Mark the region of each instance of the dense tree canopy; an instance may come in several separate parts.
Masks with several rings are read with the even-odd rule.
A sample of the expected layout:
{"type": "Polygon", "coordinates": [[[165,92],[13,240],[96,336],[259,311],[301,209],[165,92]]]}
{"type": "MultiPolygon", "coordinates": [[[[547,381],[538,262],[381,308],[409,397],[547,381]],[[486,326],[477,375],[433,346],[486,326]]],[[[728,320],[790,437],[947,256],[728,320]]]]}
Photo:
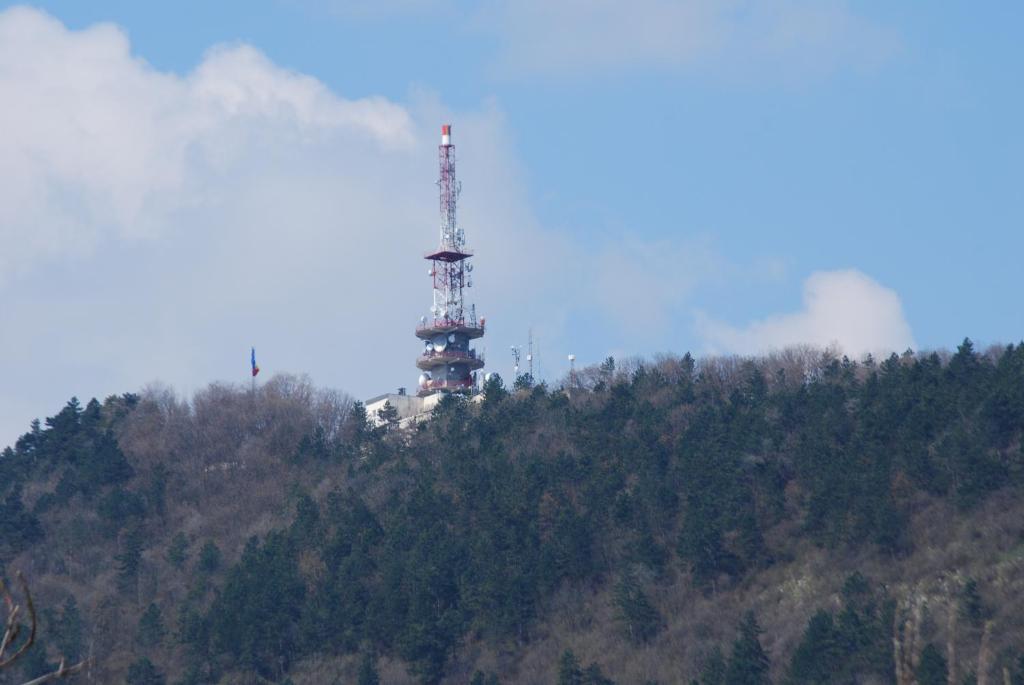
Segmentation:
{"type": "MultiPolygon", "coordinates": [[[[116,546],[112,569],[123,593],[136,597],[147,563],[166,562],[173,573],[196,573],[196,586],[174,606],[140,605],[137,645],[152,649],[171,631],[198,682],[213,682],[226,670],[243,670],[281,681],[297,661],[312,653],[384,655],[403,661],[424,683],[442,680],[458,647],[468,639],[528,645],[551,597],[563,587],[610,585],[620,634],[639,647],[656,638],[665,623],[652,594],[663,580],[679,573],[706,594],[722,592],[777,561],[766,533],[785,524],[822,549],[872,548],[897,557],[914,549],[907,527],[914,497],[943,499],[968,512],[1000,488],[1019,487],[1024,476],[1020,434],[1024,421],[1024,346],[981,356],[967,340],[951,355],[894,355],[879,364],[815,355],[779,359],[694,361],[689,355],[650,363],[606,363],[578,374],[573,396],[521,378],[509,392],[495,376],[479,404],[447,396],[429,422],[407,431],[375,429],[358,402],[327,422],[323,408],[286,420],[283,409],[228,394],[197,399],[185,437],[171,445],[167,424],[151,399],[127,395],[81,406],[75,399],[0,455],[0,564],[45,541],[44,519],[74,505],[93,513],[103,536],[116,546]],[[250,539],[238,555],[164,525],[173,518],[184,483],[213,488],[257,444],[277,468],[322,474],[334,486],[314,492],[296,485],[284,502],[290,523],[250,539]],[[234,427],[202,419],[219,402],[239,411],[234,427]],[[136,453],[165,455],[143,473],[121,447],[131,442],[136,453]],[[54,484],[28,500],[25,487],[54,484]]],[[[794,654],[768,657],[753,613],[742,622],[736,640],[710,653],[701,683],[766,683],[773,659],[791,682],[826,682],[872,674],[889,678],[891,607],[867,582],[853,577],[841,609],[813,612],[794,654]]],[[[567,683],[595,681],[568,651],[551,673],[567,683]]],[[[962,611],[977,624],[986,611],[977,587],[967,586],[962,611]]],[[[153,663],[140,659],[132,667],[138,683],[162,679],[153,663]]],[[[919,678],[938,678],[941,669],[931,653],[919,678]]],[[[363,656],[363,679],[372,683],[374,663],[363,656]]]]}

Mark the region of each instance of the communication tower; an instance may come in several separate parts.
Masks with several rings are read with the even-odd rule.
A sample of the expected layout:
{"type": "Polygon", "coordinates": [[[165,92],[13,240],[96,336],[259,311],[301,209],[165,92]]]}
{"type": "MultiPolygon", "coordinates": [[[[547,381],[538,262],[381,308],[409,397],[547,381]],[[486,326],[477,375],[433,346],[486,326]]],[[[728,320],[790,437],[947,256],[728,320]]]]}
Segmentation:
{"type": "Polygon", "coordinates": [[[528,352],[527,354],[528,370],[531,382],[536,382],[536,378],[534,374],[534,363],[533,342],[532,327],[528,333],[528,352]]]}
{"type": "Polygon", "coordinates": [[[482,316],[477,322],[475,306],[465,302],[464,289],[472,287],[472,252],[466,248],[464,231],[457,223],[456,211],[461,185],[456,179],[454,146],[451,142],[451,125],[443,125],[439,148],[440,247],[424,256],[431,264],[428,273],[433,283],[433,301],[429,317],[422,316],[415,335],[423,341],[424,349],[417,361],[417,367],[422,370],[419,380],[419,396],[426,396],[441,392],[471,392],[475,386],[475,372],[484,366],[484,361],[470,346],[470,342],[484,335],[485,320],[482,316]]]}

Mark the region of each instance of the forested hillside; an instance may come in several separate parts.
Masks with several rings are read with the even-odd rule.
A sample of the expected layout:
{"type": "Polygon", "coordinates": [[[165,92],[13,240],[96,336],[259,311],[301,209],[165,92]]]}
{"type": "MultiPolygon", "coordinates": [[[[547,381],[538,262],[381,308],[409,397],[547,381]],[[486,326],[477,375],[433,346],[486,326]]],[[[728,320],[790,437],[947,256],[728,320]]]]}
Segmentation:
{"type": "Polygon", "coordinates": [[[495,378],[481,403],[446,398],[430,421],[407,431],[369,421],[361,404],[282,375],[255,389],[213,385],[187,401],[159,388],[82,404],[75,398],[0,454],[0,569],[7,580],[22,569],[33,588],[40,615],[39,641],[0,681],[17,684],[53,667],[60,656],[93,659],[92,682],[175,683],[690,683],[717,685],[760,683],[1024,684],[1024,346],[979,352],[967,341],[953,354],[913,354],[856,362],[805,349],[757,359],[669,357],[586,368],[556,390],[521,378],[507,389],[495,378]]]}

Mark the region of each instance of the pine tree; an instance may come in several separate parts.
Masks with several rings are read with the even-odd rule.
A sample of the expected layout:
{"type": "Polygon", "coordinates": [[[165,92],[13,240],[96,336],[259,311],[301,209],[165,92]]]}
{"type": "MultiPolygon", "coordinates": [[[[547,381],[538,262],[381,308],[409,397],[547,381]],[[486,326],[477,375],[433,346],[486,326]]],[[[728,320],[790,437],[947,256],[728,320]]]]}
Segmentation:
{"type": "Polygon", "coordinates": [[[166,558],[169,563],[176,569],[181,570],[188,558],[188,542],[187,538],[183,532],[178,532],[171,541],[168,547],[166,558]]]}
{"type": "Polygon", "coordinates": [[[385,403],[381,409],[377,410],[377,418],[381,425],[382,425],[388,429],[391,429],[397,426],[399,422],[399,414],[397,409],[389,401],[385,401],[385,403]]]}
{"type": "Polygon", "coordinates": [[[948,678],[948,670],[946,662],[941,652],[933,643],[929,643],[922,651],[920,661],[916,670],[917,682],[921,685],[946,685],[948,678]]]}
{"type": "Polygon", "coordinates": [[[71,663],[77,660],[82,653],[84,637],[84,623],[74,597],[69,597],[62,606],[60,618],[56,627],[54,638],[60,655],[71,663]]]}
{"type": "Polygon", "coordinates": [[[483,388],[483,394],[487,402],[497,403],[508,397],[508,392],[505,387],[504,382],[500,375],[496,373],[491,373],[485,382],[483,388]]]}
{"type": "Polygon", "coordinates": [[[839,637],[832,615],[828,611],[820,610],[811,619],[806,628],[801,641],[793,655],[789,671],[789,678],[792,683],[823,683],[830,682],[841,666],[843,652],[838,641],[839,637]]]}
{"type": "Polygon", "coordinates": [[[716,645],[705,661],[704,665],[701,671],[699,682],[700,685],[724,685],[727,668],[727,663],[720,647],[716,645]]]}
{"type": "Polygon", "coordinates": [[[534,382],[532,375],[528,373],[524,373],[517,376],[515,379],[513,386],[513,390],[517,392],[522,391],[527,391],[533,388],[534,382]]]}
{"type": "Polygon", "coordinates": [[[662,624],[662,619],[656,608],[652,605],[632,574],[626,574],[619,582],[616,588],[615,599],[618,619],[623,625],[630,640],[637,644],[646,643],[660,631],[662,624]]]}
{"type": "Polygon", "coordinates": [[[349,441],[353,446],[358,447],[372,430],[367,411],[364,404],[360,401],[355,401],[345,420],[344,428],[344,432],[349,441]]]}
{"type": "Polygon", "coordinates": [[[559,665],[557,685],[583,685],[583,676],[581,667],[579,661],[572,651],[567,649],[563,653],[559,661],[559,665]]]}
{"type": "Polygon", "coordinates": [[[738,638],[734,643],[727,670],[725,681],[726,685],[765,685],[770,684],[769,672],[770,668],[770,660],[760,644],[759,637],[762,632],[755,615],[752,611],[748,611],[740,625],[738,638]]]}
{"type": "Polygon", "coordinates": [[[600,666],[596,663],[591,663],[584,671],[582,675],[582,681],[583,685],[615,685],[615,683],[604,675],[600,666]]]}
{"type": "Polygon", "coordinates": [[[202,548],[200,552],[197,564],[199,572],[210,574],[214,572],[220,567],[221,559],[221,553],[217,545],[212,541],[207,541],[202,548]]]}
{"type": "Polygon", "coordinates": [[[117,576],[119,585],[122,590],[134,589],[141,563],[141,555],[143,547],[143,536],[140,529],[134,528],[125,535],[123,539],[121,553],[115,556],[117,563],[118,572],[117,576]]]}
{"type": "Polygon", "coordinates": [[[971,622],[975,626],[979,625],[987,616],[987,610],[978,590],[978,582],[973,578],[968,578],[962,590],[960,601],[960,615],[971,622]]]}
{"type": "Polygon", "coordinates": [[[138,625],[136,639],[140,646],[147,648],[155,647],[160,644],[166,633],[159,607],[155,603],[151,603],[140,618],[138,625]]]}
{"type": "Polygon", "coordinates": [[[146,492],[146,500],[149,508],[160,516],[164,517],[166,506],[166,492],[169,475],[168,468],[159,462],[153,469],[146,492]]]}
{"type": "Polygon", "coordinates": [[[143,657],[132,663],[129,668],[126,680],[126,685],[165,685],[165,678],[156,668],[154,664],[147,658],[143,657]]]}

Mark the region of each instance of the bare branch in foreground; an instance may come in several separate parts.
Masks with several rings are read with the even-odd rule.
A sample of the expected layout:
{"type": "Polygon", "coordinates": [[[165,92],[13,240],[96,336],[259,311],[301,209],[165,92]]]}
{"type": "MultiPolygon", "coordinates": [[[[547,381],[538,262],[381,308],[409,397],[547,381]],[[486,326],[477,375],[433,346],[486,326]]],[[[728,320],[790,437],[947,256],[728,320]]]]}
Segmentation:
{"type": "MultiPolygon", "coordinates": [[[[16,574],[28,611],[29,623],[29,634],[27,639],[12,655],[4,657],[6,652],[19,636],[22,627],[18,619],[22,608],[15,600],[4,583],[0,579],[0,593],[7,611],[3,635],[0,639],[0,669],[9,667],[34,644],[37,632],[37,616],[30,590],[23,575],[19,570],[16,574]]],[[[63,656],[56,670],[33,679],[22,685],[39,685],[72,675],[86,669],[90,660],[86,659],[72,666],[67,666],[63,656]]]]}

